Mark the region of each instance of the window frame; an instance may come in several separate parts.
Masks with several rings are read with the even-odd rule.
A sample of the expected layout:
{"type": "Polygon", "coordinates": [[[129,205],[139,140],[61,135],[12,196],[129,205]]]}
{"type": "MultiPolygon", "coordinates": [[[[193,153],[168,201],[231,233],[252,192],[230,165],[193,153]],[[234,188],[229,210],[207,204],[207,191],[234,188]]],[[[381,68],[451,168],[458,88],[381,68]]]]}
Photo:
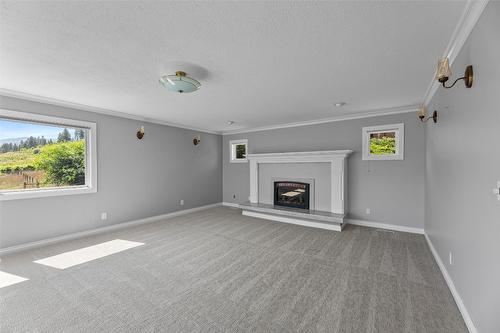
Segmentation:
{"type": "Polygon", "coordinates": [[[73,127],[87,129],[85,156],[85,185],[77,186],[44,188],[0,191],[0,201],[48,197],[55,196],[71,195],[93,193],[97,193],[97,124],[93,122],[44,115],[32,113],[0,109],[0,118],[5,119],[9,119],[31,123],[53,125],[64,127],[73,127]]]}
{"type": "Polygon", "coordinates": [[[404,123],[398,123],[396,124],[380,125],[376,126],[362,127],[362,160],[404,160],[404,123]],[[392,155],[378,155],[370,153],[370,133],[389,132],[394,130],[395,134],[396,153],[392,155]]]}
{"type": "Polygon", "coordinates": [[[229,143],[229,155],[230,163],[244,163],[248,162],[248,160],[246,156],[248,153],[248,139],[240,139],[238,140],[230,140],[229,143]],[[245,153],[245,158],[239,158],[241,159],[236,158],[236,146],[242,144],[246,145],[245,146],[245,150],[246,154],[245,153]]]}

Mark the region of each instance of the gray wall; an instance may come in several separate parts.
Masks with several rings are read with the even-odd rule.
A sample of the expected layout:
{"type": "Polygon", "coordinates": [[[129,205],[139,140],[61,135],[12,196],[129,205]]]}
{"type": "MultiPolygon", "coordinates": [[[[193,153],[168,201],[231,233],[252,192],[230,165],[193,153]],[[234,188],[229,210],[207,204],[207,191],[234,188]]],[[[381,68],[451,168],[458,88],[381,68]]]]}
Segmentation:
{"type": "Polygon", "coordinates": [[[414,113],[401,114],[350,120],[313,125],[231,135],[224,135],[223,140],[223,201],[236,203],[248,201],[249,191],[249,170],[248,163],[229,163],[229,140],[248,138],[249,153],[284,152],[318,150],[352,149],[356,152],[349,157],[348,200],[349,218],[374,221],[403,226],[423,228],[424,224],[425,145],[424,128],[414,113]],[[401,161],[361,161],[362,127],[367,126],[388,124],[405,122],[405,159],[401,161]],[[366,208],[371,208],[371,216],[365,213],[366,208]]]}
{"type": "Polygon", "coordinates": [[[161,125],[148,123],[44,104],[5,97],[0,97],[0,108],[97,122],[98,184],[98,193],[17,200],[0,202],[0,248],[75,232],[162,214],[179,210],[220,202],[222,198],[221,136],[161,125]],[[146,134],[143,140],[137,140],[135,133],[141,124],[145,126],[146,134]],[[192,137],[201,133],[202,143],[198,146],[192,145],[192,137]],[[108,221],[100,221],[100,214],[105,211],[108,213],[108,221]],[[178,204],[181,199],[185,200],[185,206],[178,204]]]}
{"type": "Polygon", "coordinates": [[[460,76],[467,65],[472,64],[474,68],[474,86],[467,90],[461,81],[451,90],[440,88],[431,102],[433,109],[439,110],[439,124],[428,124],[427,131],[426,231],[445,265],[477,329],[481,332],[500,332],[500,318],[498,314],[500,307],[500,203],[492,192],[500,176],[500,2],[490,1],[452,68],[455,77],[460,76]],[[453,253],[454,265],[449,265],[449,252],[453,253]]]}

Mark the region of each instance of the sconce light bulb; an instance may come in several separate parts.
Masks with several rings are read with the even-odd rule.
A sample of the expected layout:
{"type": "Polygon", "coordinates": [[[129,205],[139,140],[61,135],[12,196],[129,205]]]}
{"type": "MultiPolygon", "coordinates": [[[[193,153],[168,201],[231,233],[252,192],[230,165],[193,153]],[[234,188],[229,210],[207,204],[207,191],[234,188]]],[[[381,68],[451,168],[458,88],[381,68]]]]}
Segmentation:
{"type": "Polygon", "coordinates": [[[440,82],[442,83],[447,81],[450,76],[452,75],[451,70],[449,64],[449,59],[447,58],[443,58],[438,61],[438,66],[436,74],[436,79],[440,82]]]}
{"type": "Polygon", "coordinates": [[[141,126],[137,132],[136,135],[139,140],[141,140],[144,136],[145,133],[144,126],[141,126]]]}
{"type": "Polygon", "coordinates": [[[427,109],[424,105],[419,108],[418,113],[419,118],[422,118],[426,116],[427,113],[427,109]]]}

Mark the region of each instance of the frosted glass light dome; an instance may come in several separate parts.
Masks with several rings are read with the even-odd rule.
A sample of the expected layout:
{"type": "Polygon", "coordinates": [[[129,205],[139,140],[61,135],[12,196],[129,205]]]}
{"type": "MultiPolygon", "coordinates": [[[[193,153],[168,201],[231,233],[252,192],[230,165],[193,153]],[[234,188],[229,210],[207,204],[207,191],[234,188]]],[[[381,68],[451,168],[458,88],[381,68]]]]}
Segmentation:
{"type": "Polygon", "coordinates": [[[187,76],[185,72],[177,71],[175,75],[165,75],[161,77],[159,81],[162,85],[170,91],[181,93],[188,93],[193,92],[201,88],[201,83],[194,79],[187,76]]]}
{"type": "Polygon", "coordinates": [[[436,79],[440,82],[445,82],[449,79],[448,78],[452,76],[452,73],[449,64],[449,59],[447,58],[443,58],[438,61],[438,68],[436,74],[436,79]]]}

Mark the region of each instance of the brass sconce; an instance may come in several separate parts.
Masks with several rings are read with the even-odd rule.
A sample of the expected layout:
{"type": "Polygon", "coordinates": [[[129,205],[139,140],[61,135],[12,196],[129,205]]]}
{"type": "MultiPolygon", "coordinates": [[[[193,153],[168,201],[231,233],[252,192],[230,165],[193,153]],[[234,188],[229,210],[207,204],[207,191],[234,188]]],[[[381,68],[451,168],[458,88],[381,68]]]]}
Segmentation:
{"type": "Polygon", "coordinates": [[[198,136],[195,136],[193,139],[193,144],[196,146],[200,144],[201,142],[201,138],[198,134],[198,136]]]}
{"type": "Polygon", "coordinates": [[[467,66],[463,77],[461,77],[455,80],[452,85],[446,87],[445,83],[449,78],[452,74],[449,65],[449,58],[441,58],[438,63],[438,68],[436,74],[436,79],[441,83],[443,87],[448,89],[453,87],[459,80],[464,80],[466,88],[471,88],[473,83],[473,66],[471,65],[467,66]]]}
{"type": "Polygon", "coordinates": [[[433,116],[427,116],[427,109],[425,106],[421,106],[418,112],[418,116],[421,122],[425,123],[426,122],[430,119],[433,119],[433,123],[437,123],[438,114],[437,111],[434,111],[432,115],[433,116]]]}
{"type": "Polygon", "coordinates": [[[136,135],[139,140],[140,140],[144,137],[145,133],[144,126],[141,126],[139,130],[137,131],[136,135]]]}

